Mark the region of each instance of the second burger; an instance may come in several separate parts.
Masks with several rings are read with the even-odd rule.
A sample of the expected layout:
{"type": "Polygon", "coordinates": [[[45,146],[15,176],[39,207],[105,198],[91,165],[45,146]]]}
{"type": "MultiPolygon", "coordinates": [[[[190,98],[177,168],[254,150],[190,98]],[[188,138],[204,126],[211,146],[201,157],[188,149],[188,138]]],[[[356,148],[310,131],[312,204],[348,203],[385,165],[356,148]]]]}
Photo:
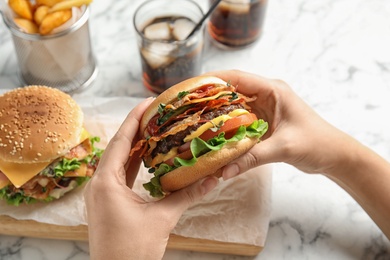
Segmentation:
{"type": "Polygon", "coordinates": [[[83,126],[83,113],[80,107],[71,97],[60,90],[43,86],[29,86],[12,90],[0,96],[0,197],[13,205],[26,204],[37,201],[51,201],[59,198],[88,180],[93,174],[99,162],[102,150],[95,147],[94,142],[99,141],[99,137],[92,137],[83,126]]]}

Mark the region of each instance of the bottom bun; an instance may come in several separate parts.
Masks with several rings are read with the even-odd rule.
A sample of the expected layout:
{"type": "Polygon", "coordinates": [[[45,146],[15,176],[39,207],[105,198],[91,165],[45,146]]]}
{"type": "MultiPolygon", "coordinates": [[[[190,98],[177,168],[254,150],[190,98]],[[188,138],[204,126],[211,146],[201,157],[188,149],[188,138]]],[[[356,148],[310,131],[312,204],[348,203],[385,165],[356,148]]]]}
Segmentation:
{"type": "Polygon", "coordinates": [[[248,151],[259,142],[259,138],[245,138],[237,142],[232,142],[225,145],[221,150],[215,151],[211,151],[199,157],[195,165],[191,166],[182,166],[164,175],[159,179],[163,190],[166,192],[172,192],[183,188],[207,176],[212,175],[221,176],[221,168],[248,151]]]}

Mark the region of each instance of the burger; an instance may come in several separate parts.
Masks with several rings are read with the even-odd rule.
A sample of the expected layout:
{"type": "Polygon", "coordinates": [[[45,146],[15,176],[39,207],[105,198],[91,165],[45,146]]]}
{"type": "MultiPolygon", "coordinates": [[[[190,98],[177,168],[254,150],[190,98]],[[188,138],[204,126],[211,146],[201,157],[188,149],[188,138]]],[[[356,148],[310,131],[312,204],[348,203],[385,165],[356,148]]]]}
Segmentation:
{"type": "Polygon", "coordinates": [[[27,87],[14,89],[0,96],[0,197],[13,205],[26,204],[36,201],[51,201],[59,198],[80,185],[90,178],[96,169],[103,150],[95,148],[94,144],[100,138],[90,136],[83,126],[83,112],[76,102],[67,94],[57,89],[44,86],[29,86],[27,87]]]}
{"type": "Polygon", "coordinates": [[[149,182],[144,184],[145,189],[149,191],[151,196],[160,197],[172,192],[183,188],[209,175],[218,174],[221,168],[250,149],[257,144],[268,129],[268,123],[258,118],[251,110],[249,103],[254,101],[257,97],[248,97],[237,91],[237,87],[219,78],[210,76],[198,76],[179,83],[166,90],[155,99],[145,111],[140,123],[141,138],[131,150],[130,157],[136,153],[142,158],[145,166],[153,176],[149,182]]]}

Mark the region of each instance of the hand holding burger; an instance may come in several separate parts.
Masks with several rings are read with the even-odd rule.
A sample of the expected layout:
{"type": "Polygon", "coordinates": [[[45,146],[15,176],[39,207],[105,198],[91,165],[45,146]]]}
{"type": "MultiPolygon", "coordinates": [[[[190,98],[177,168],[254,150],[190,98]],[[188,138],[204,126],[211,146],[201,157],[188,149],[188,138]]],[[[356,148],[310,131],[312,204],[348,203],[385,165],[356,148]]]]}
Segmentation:
{"type": "Polygon", "coordinates": [[[75,101],[68,95],[56,89],[43,86],[30,86],[10,91],[0,96],[0,198],[5,199],[9,204],[18,205],[22,203],[30,203],[34,201],[50,201],[61,197],[66,193],[80,185],[91,177],[97,166],[102,150],[95,148],[93,144],[99,139],[91,137],[83,126],[83,114],[81,109],[75,101]]]}
{"type": "MultiPolygon", "coordinates": [[[[361,204],[387,236],[390,237],[389,206],[390,164],[385,160],[348,136],[331,126],[322,119],[294,93],[288,85],[278,80],[271,80],[256,75],[238,71],[221,71],[212,73],[225,81],[232,81],[229,85],[238,86],[235,93],[242,93],[249,97],[256,96],[256,100],[250,103],[252,111],[260,118],[264,119],[271,125],[262,142],[224,167],[224,176],[231,167],[238,168],[235,175],[258,165],[273,162],[286,162],[308,172],[326,171],[326,176],[344,188],[361,204]]],[[[118,132],[110,142],[95,175],[86,187],[85,199],[87,206],[89,229],[89,240],[92,259],[162,259],[170,232],[184,211],[195,201],[200,199],[217,185],[216,177],[209,177],[172,194],[158,201],[146,202],[131,190],[138,171],[139,161],[135,155],[141,154],[147,163],[150,159],[146,152],[150,149],[148,142],[154,136],[148,135],[133,148],[136,138],[139,122],[143,123],[140,129],[146,131],[147,121],[141,120],[143,112],[152,105],[157,110],[159,104],[148,99],[133,110],[128,116],[118,132]],[[128,157],[131,147],[134,156],[128,157]]],[[[162,118],[159,127],[166,122],[167,109],[176,110],[168,102],[161,105],[161,114],[157,112],[151,116],[145,113],[144,118],[162,118]]],[[[171,94],[178,101],[190,93],[180,91],[171,94]]],[[[186,167],[189,176],[194,167],[186,167]]]]}
{"type": "Polygon", "coordinates": [[[176,225],[184,211],[195,202],[199,200],[216,186],[219,181],[214,177],[209,177],[172,194],[163,199],[156,201],[147,201],[140,197],[132,188],[141,162],[140,158],[128,156],[132,145],[136,142],[141,116],[152,100],[146,99],[134,108],[128,115],[107,146],[95,174],[87,184],[84,191],[88,222],[90,257],[95,260],[102,259],[162,259],[172,230],[176,225]]]}
{"type": "Polygon", "coordinates": [[[223,166],[246,152],[259,142],[261,137],[267,130],[268,124],[251,112],[251,108],[248,104],[257,98],[245,96],[237,91],[237,87],[219,78],[211,76],[200,76],[186,80],[173,86],[157,97],[146,110],[141,120],[140,129],[143,137],[130,152],[132,156],[136,151],[143,159],[145,165],[154,176],[144,187],[155,197],[160,197],[167,193],[181,189],[207,176],[218,173],[223,166]]]}

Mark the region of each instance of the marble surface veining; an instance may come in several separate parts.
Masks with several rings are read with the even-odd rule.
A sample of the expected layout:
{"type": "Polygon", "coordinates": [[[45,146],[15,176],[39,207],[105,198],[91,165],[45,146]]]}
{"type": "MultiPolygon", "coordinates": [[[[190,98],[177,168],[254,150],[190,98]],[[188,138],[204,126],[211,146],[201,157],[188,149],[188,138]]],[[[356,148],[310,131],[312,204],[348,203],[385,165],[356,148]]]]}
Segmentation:
{"type": "MultiPolygon", "coordinates": [[[[203,60],[203,71],[226,69],[238,69],[256,73],[268,77],[282,79],[290,84],[298,94],[324,118],[342,130],[348,133],[390,161],[390,1],[384,0],[269,0],[263,36],[252,48],[236,51],[222,51],[207,43],[203,60]]],[[[390,259],[390,243],[359,205],[345,192],[325,177],[318,175],[307,175],[288,165],[277,162],[274,166],[272,194],[273,206],[268,236],[264,250],[256,257],[246,257],[168,250],[163,259],[390,259]]],[[[142,87],[140,62],[136,47],[135,34],[132,24],[132,16],[135,9],[142,1],[97,1],[92,2],[90,22],[92,45],[98,61],[100,72],[93,86],[81,94],[88,96],[130,96],[145,97],[151,94],[142,87]]],[[[61,241],[5,236],[0,236],[0,259],[89,259],[89,250],[86,242],[61,241]]],[[[0,21],[0,88],[13,88],[19,85],[16,71],[17,65],[10,33],[0,21]]],[[[199,1],[205,7],[207,3],[199,1]]]]}

